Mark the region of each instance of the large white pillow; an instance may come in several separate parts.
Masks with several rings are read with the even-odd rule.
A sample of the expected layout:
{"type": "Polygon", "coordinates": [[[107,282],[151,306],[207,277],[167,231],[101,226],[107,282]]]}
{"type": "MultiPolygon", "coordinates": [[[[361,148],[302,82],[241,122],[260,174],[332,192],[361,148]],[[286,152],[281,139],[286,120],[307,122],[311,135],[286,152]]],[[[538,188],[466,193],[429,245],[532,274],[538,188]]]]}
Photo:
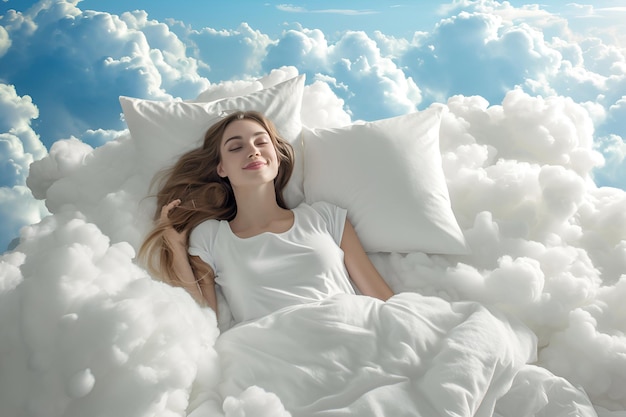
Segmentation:
{"type": "Polygon", "coordinates": [[[282,137],[293,145],[296,153],[296,163],[292,177],[284,193],[286,202],[290,207],[294,207],[304,200],[302,181],[302,163],[297,160],[301,158],[301,114],[302,97],[304,89],[305,75],[300,75],[271,87],[241,96],[231,97],[209,102],[159,101],[147,100],[123,96],[119,98],[128,127],[139,154],[144,159],[143,164],[152,174],[170,165],[183,153],[202,144],[204,134],[211,125],[220,119],[224,113],[234,110],[255,110],[262,113],[273,121],[282,137]]]}
{"type": "Polygon", "coordinates": [[[419,252],[443,254],[464,254],[468,252],[464,237],[451,208],[448,190],[443,171],[439,143],[439,133],[442,114],[445,108],[441,105],[434,105],[427,109],[398,117],[330,129],[303,129],[304,155],[304,192],[307,203],[321,200],[333,203],[348,210],[348,218],[354,226],[367,252],[419,252]]]}

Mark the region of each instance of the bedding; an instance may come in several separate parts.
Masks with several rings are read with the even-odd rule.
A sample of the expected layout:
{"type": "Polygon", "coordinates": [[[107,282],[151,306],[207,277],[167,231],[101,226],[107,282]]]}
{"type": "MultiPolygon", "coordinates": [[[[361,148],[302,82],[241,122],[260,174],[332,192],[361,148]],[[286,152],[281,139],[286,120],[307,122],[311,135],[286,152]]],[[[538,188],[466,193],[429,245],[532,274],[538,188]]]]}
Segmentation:
{"type": "MultiPolygon", "coordinates": [[[[205,102],[202,95],[192,102],[186,101],[156,101],[124,96],[119,97],[125,120],[131,133],[136,150],[145,160],[142,174],[150,178],[159,170],[169,165],[181,154],[200,145],[207,129],[224,115],[235,110],[253,110],[261,112],[271,119],[283,138],[292,144],[297,158],[300,157],[299,139],[302,126],[300,114],[305,79],[305,75],[298,75],[273,86],[243,95],[238,95],[205,102]]],[[[302,185],[302,171],[296,168],[285,190],[285,198],[290,207],[294,207],[304,200],[302,185]]]]}
{"type": "Polygon", "coordinates": [[[224,333],[217,341],[216,346],[224,372],[219,392],[226,396],[237,396],[249,386],[257,385],[266,391],[276,393],[292,416],[350,415],[354,416],[447,415],[456,416],[490,416],[496,399],[507,390],[517,370],[529,360],[534,359],[534,335],[504,318],[498,319],[476,303],[448,303],[435,297],[422,297],[414,293],[402,293],[385,302],[369,297],[350,295],[337,295],[320,302],[285,308],[256,321],[237,326],[224,333]]]}
{"type": "MultiPolygon", "coordinates": [[[[517,416],[596,416],[595,412],[584,394],[562,379],[527,363],[536,360],[536,336],[518,321],[474,302],[449,302],[437,297],[429,297],[407,292],[394,295],[387,303],[370,297],[341,293],[321,301],[286,307],[258,319],[234,325],[219,336],[215,345],[222,371],[220,380],[213,392],[202,394],[209,399],[191,409],[190,417],[208,416],[207,410],[218,410],[255,388],[283,406],[286,414],[293,417],[334,416],[517,416]],[[521,409],[529,413],[518,414],[521,409]]],[[[257,415],[238,413],[236,405],[232,415],[257,415]]]]}
{"type": "Polygon", "coordinates": [[[326,201],[346,208],[363,245],[367,252],[419,252],[455,255],[463,255],[469,253],[463,234],[452,210],[440,152],[440,128],[442,117],[446,112],[445,106],[433,104],[429,108],[404,115],[370,122],[361,122],[338,128],[303,128],[303,185],[306,202],[326,201]]]}

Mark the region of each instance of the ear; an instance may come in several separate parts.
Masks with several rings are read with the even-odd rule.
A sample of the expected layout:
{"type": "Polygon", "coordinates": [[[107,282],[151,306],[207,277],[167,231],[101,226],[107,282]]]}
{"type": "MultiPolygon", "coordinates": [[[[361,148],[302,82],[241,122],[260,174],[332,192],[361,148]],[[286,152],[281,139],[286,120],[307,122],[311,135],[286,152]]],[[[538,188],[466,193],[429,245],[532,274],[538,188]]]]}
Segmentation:
{"type": "Polygon", "coordinates": [[[224,170],[223,171],[221,160],[220,162],[217,166],[217,167],[216,171],[219,176],[223,178],[227,177],[227,176],[224,170]]]}

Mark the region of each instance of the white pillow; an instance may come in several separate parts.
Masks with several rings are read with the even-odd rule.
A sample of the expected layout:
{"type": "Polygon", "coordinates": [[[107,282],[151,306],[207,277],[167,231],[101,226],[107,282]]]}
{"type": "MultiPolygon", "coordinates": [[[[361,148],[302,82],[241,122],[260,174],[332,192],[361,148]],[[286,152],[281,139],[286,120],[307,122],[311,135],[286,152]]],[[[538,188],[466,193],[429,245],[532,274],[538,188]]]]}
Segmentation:
{"type": "Polygon", "coordinates": [[[297,161],[301,158],[301,133],[302,125],[300,116],[305,79],[305,75],[300,75],[271,87],[241,96],[226,98],[210,102],[154,101],[122,96],[119,98],[128,127],[139,154],[144,160],[144,164],[150,171],[150,175],[172,164],[183,153],[202,144],[204,134],[209,127],[220,119],[222,113],[234,110],[257,110],[273,121],[282,137],[293,145],[297,157],[293,175],[284,192],[285,200],[289,207],[294,207],[304,200],[302,181],[302,163],[297,161]]]}
{"type": "Polygon", "coordinates": [[[347,209],[349,218],[367,252],[419,252],[443,254],[464,254],[468,252],[464,237],[451,208],[448,190],[443,171],[439,143],[439,131],[444,105],[434,105],[423,111],[378,121],[328,129],[303,129],[304,153],[304,195],[307,203],[323,200],[347,209]]]}

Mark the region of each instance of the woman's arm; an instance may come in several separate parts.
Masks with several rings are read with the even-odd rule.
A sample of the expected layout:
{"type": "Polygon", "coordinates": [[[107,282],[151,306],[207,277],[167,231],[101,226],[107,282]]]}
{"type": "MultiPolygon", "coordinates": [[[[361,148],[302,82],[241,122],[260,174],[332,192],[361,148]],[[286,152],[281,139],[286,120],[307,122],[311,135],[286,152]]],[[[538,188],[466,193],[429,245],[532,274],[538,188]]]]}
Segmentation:
{"type": "Polygon", "coordinates": [[[199,305],[207,305],[214,310],[217,316],[217,299],[215,290],[214,273],[211,267],[196,256],[188,257],[186,247],[175,250],[173,270],[180,282],[180,286],[186,290],[194,299],[199,305]]]}
{"type": "MultiPolygon", "coordinates": [[[[217,314],[217,299],[215,291],[214,272],[211,267],[196,256],[190,257],[187,251],[187,232],[178,232],[172,227],[168,227],[164,232],[164,238],[166,239],[171,250],[173,259],[172,266],[174,274],[178,282],[173,282],[173,284],[178,284],[188,292],[198,304],[204,305],[208,304],[217,314]]],[[[180,200],[174,200],[162,208],[161,212],[160,221],[164,223],[168,223],[168,213],[180,204],[180,200]]]]}
{"type": "Polygon", "coordinates": [[[354,228],[350,222],[346,220],[343,234],[340,246],[344,253],[344,261],[349,274],[356,286],[362,294],[378,298],[385,301],[393,295],[393,292],[384,279],[379,273],[367,255],[354,228]]]}
{"type": "Polygon", "coordinates": [[[213,269],[198,256],[191,256],[189,261],[200,289],[201,294],[206,302],[214,311],[217,316],[218,308],[215,284],[215,277],[213,269]]]}

